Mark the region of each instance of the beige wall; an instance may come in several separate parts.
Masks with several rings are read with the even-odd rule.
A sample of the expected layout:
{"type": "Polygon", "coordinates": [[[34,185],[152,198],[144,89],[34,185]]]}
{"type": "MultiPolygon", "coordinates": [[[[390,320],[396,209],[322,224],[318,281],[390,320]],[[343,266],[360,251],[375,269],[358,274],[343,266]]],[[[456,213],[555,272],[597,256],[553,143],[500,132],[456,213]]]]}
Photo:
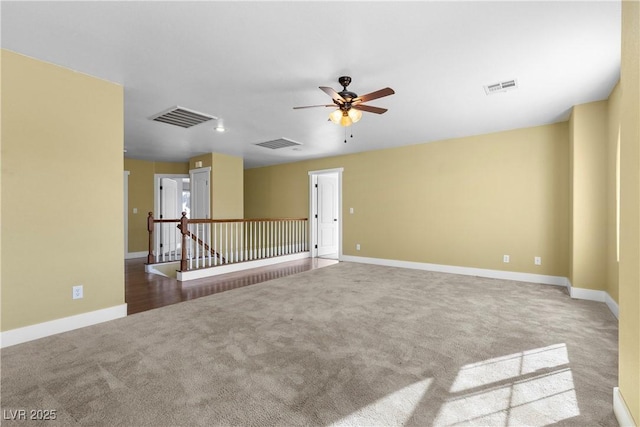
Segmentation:
{"type": "Polygon", "coordinates": [[[621,393],[635,420],[636,425],[640,425],[640,83],[640,3],[636,1],[622,1],[622,43],[621,86],[622,97],[621,108],[621,228],[619,286],[620,313],[619,322],[619,384],[621,393]]]}
{"type": "Polygon", "coordinates": [[[2,331],[124,304],[123,227],[123,90],[121,86],[7,51],[2,49],[2,221],[1,227],[2,243],[2,331]],[[84,298],[76,301],[71,298],[73,285],[84,285],[84,298]]]}
{"type": "Polygon", "coordinates": [[[212,153],[213,161],[211,186],[212,196],[212,209],[211,211],[213,219],[238,219],[243,218],[244,212],[243,184],[244,180],[243,159],[240,157],[229,156],[224,154],[212,153]]]}
{"type": "Polygon", "coordinates": [[[245,174],[245,217],[284,216],[308,217],[308,171],[343,167],[343,253],[349,255],[524,272],[562,276],[568,276],[569,214],[568,128],[567,122],[551,125],[411,146],[247,170],[245,174]],[[534,256],[542,256],[542,266],[534,266],[534,256]],[[501,259],[504,254],[510,254],[511,262],[505,265],[501,259]],[[355,251],[356,242],[361,245],[361,251],[355,251]],[[352,206],[355,214],[347,213],[352,206]]]}
{"type": "Polygon", "coordinates": [[[571,261],[569,278],[573,287],[603,291],[606,287],[607,277],[607,145],[608,128],[607,115],[608,101],[601,101],[574,106],[569,123],[571,130],[570,150],[571,196],[571,234],[570,247],[571,261]]]}
{"type": "Polygon", "coordinates": [[[132,253],[146,251],[148,250],[148,241],[147,220],[148,212],[155,212],[154,201],[154,174],[181,174],[188,175],[189,171],[189,167],[187,162],[158,162],[124,158],[124,170],[129,171],[128,204],[128,251],[132,253]],[[137,213],[133,213],[134,208],[137,208],[137,213]]]}

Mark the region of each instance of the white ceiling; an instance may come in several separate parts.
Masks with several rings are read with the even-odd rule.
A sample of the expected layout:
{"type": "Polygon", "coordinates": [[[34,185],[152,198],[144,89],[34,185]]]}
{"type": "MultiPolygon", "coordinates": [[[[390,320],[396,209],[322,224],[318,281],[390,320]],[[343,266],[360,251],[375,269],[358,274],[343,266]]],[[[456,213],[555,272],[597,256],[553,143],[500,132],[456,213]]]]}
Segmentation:
{"type": "Polygon", "coordinates": [[[541,125],[566,120],[571,106],[607,98],[620,76],[620,1],[470,2],[327,1],[191,2],[1,2],[1,47],[124,85],[125,99],[125,142],[127,157],[161,161],[183,161],[200,153],[217,152],[244,157],[246,168],[541,125]],[[345,145],[345,129],[327,121],[330,108],[292,110],[294,106],[324,104],[331,100],[318,86],[329,86],[341,91],[336,78],[346,74],[354,79],[348,89],[362,95],[389,85],[397,94],[367,103],[389,109],[383,116],[364,112],[362,120],[347,130],[354,135],[345,145]],[[214,132],[215,121],[185,129],[149,120],[152,115],[177,105],[223,118],[227,133],[214,132]],[[517,78],[518,90],[486,96],[482,86],[517,78]],[[253,144],[284,137],[304,144],[300,147],[271,150],[253,144]]]}

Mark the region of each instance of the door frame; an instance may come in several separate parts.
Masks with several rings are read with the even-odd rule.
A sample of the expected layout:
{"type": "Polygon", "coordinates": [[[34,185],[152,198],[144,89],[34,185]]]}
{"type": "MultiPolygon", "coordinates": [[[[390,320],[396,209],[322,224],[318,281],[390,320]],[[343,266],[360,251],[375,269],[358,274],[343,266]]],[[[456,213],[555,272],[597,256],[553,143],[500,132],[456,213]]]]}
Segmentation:
{"type": "Polygon", "coordinates": [[[128,239],[129,233],[128,226],[128,216],[129,210],[128,203],[128,199],[129,179],[130,171],[125,170],[123,175],[123,179],[124,211],[124,256],[126,260],[129,255],[128,246],[128,239]]]}
{"type": "Polygon", "coordinates": [[[339,168],[311,171],[308,172],[309,178],[309,214],[308,218],[309,226],[309,248],[312,259],[318,256],[317,244],[318,240],[317,211],[317,176],[325,174],[337,174],[338,182],[337,191],[338,213],[338,260],[341,261],[343,256],[343,250],[342,246],[343,222],[342,197],[342,176],[344,168],[339,168]]]}
{"type": "Polygon", "coordinates": [[[190,174],[154,174],[154,218],[158,218],[157,214],[158,215],[161,210],[160,205],[160,184],[162,178],[179,179],[190,178],[190,174]]]}
{"type": "MultiPolygon", "coordinates": [[[[212,216],[211,213],[212,209],[211,202],[211,189],[212,183],[211,179],[212,175],[212,167],[208,166],[210,167],[206,167],[191,169],[189,171],[189,175],[191,188],[193,191],[194,173],[208,172],[209,180],[209,204],[208,208],[209,214],[209,220],[212,216]]],[[[191,212],[194,212],[194,194],[192,190],[191,193],[190,199],[191,207],[191,212]]]]}

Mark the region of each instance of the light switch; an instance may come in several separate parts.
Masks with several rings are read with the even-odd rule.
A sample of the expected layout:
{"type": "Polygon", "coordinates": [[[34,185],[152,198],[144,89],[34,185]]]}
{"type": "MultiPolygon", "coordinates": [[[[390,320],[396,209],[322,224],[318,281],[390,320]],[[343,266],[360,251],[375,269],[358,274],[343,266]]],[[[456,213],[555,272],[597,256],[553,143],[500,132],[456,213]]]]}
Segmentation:
{"type": "Polygon", "coordinates": [[[137,208],[133,208],[133,214],[137,214],[138,213],[138,209],[137,208]]]}
{"type": "Polygon", "coordinates": [[[354,209],[352,206],[350,209],[350,214],[353,214],[354,213],[354,209]]]}

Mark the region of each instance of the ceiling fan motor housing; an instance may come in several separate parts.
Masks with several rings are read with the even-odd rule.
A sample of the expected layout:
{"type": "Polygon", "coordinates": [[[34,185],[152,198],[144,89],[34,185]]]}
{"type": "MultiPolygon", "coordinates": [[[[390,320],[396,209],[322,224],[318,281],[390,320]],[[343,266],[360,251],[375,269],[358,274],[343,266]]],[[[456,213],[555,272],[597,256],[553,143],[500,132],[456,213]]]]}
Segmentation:
{"type": "Polygon", "coordinates": [[[351,77],[349,76],[342,76],[340,77],[339,77],[338,81],[341,86],[343,86],[344,90],[346,90],[346,88],[351,82],[351,77]]]}

